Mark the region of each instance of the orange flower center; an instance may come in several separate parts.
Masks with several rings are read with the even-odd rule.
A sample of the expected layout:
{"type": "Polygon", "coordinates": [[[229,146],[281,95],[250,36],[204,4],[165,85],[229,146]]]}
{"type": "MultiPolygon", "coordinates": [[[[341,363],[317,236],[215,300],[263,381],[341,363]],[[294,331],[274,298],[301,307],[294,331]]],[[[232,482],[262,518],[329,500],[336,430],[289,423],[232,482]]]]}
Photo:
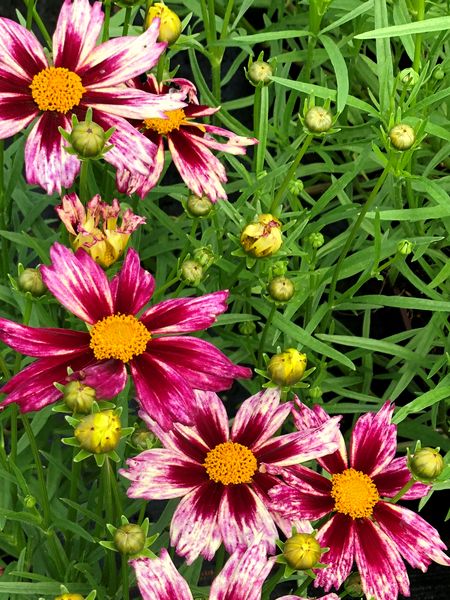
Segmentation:
{"type": "Polygon", "coordinates": [[[235,442],[228,441],[218,445],[208,452],[203,464],[210,479],[217,483],[221,483],[225,485],[233,484],[250,483],[252,477],[257,469],[257,461],[252,451],[247,447],[235,442]]]}
{"type": "Polygon", "coordinates": [[[133,316],[129,315],[116,314],[105,318],[95,324],[90,331],[90,347],[93,351],[96,358],[100,360],[113,358],[121,361],[125,363],[129,362],[133,357],[141,355],[146,349],[147,343],[151,338],[151,334],[144,325],[133,316]]]}
{"type": "Polygon", "coordinates": [[[35,75],[30,86],[33,99],[41,110],[46,111],[57,111],[64,114],[79,104],[85,90],[82,84],[82,80],[76,73],[61,67],[49,67],[44,69],[35,75]]]}
{"type": "Polygon", "coordinates": [[[158,118],[149,118],[144,120],[145,127],[148,129],[152,129],[161,135],[165,135],[176,129],[179,130],[181,125],[185,123],[186,116],[183,109],[174,109],[176,110],[166,111],[164,113],[168,119],[158,118]]]}
{"type": "Polygon", "coordinates": [[[374,483],[370,477],[360,471],[351,468],[345,470],[339,474],[334,474],[331,479],[332,483],[331,495],[335,501],[335,505],[334,510],[344,514],[348,515],[354,519],[359,518],[368,518],[372,516],[374,506],[376,505],[380,498],[378,491],[374,483]]]}

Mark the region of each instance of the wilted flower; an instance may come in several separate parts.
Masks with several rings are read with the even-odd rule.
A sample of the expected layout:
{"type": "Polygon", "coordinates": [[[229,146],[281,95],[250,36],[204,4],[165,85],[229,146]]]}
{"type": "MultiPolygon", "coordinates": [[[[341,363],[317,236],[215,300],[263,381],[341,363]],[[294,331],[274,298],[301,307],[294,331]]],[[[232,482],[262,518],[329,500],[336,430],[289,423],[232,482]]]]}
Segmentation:
{"type": "Polygon", "coordinates": [[[50,248],[51,265],[41,267],[44,283],[63,306],[88,325],[89,332],[52,328],[33,328],[0,318],[0,340],[19,352],[39,359],[26,367],[1,388],[0,392],[9,394],[1,406],[16,402],[23,412],[37,410],[57,400],[62,394],[62,390],[54,386],[54,382],[64,385],[67,381],[67,367],[75,373],[82,372],[84,384],[95,388],[100,398],[112,398],[122,391],[127,381],[127,364],[130,369],[138,399],[143,409],[164,427],[171,427],[174,420],[190,424],[195,400],[194,389],[222,390],[230,387],[236,377],[251,377],[251,370],[235,365],[211,343],[185,334],[207,328],[215,322],[217,315],[225,311],[228,291],[220,291],[195,298],[178,298],[166,300],[148,308],[136,317],[151,298],[155,285],[152,275],[140,267],[139,256],[135,250],[129,248],[121,270],[110,282],[100,266],[82,249],[74,253],[60,244],[55,244],[50,248]]]}
{"type": "Polygon", "coordinates": [[[160,21],[160,24],[158,38],[157,38],[159,42],[166,42],[170,45],[177,41],[181,33],[181,22],[177,14],[162,2],[155,2],[148,10],[145,21],[146,30],[157,17],[160,21]]]}
{"type": "MultiPolygon", "coordinates": [[[[437,531],[421,517],[412,511],[389,501],[411,480],[405,457],[395,458],[397,446],[397,427],[390,422],[394,407],[387,401],[377,414],[368,413],[361,416],[355,424],[350,441],[350,459],[348,460],[344,439],[340,435],[340,448],[334,454],[318,459],[320,466],[330,473],[331,479],[302,466],[294,466],[282,471],[286,483],[273,488],[269,493],[273,501],[272,508],[288,519],[298,516],[313,520],[322,519],[330,514],[330,519],[322,525],[317,536],[317,542],[330,549],[320,559],[329,566],[316,572],[315,584],[328,590],[333,586],[338,589],[351,572],[354,560],[357,565],[365,595],[380,600],[396,600],[399,594],[409,597],[409,580],[402,557],[414,567],[418,567],[425,571],[432,560],[444,565],[450,565],[450,560],[444,553],[445,546],[437,531]]],[[[325,423],[331,418],[318,405],[312,410],[301,404],[294,418],[297,429],[325,423]]],[[[419,498],[427,494],[429,487],[415,482],[403,496],[406,500],[419,498]]]]}
{"type": "Polygon", "coordinates": [[[186,79],[176,78],[159,84],[154,76],[150,75],[144,84],[137,78],[127,84],[134,86],[136,91],[140,90],[158,95],[162,104],[166,98],[170,100],[174,93],[181,96],[188,106],[174,110],[167,110],[162,117],[134,121],[136,127],[158,147],[156,157],[146,175],[136,177],[131,173],[123,172],[118,180],[119,191],[135,192],[142,198],[158,183],[164,164],[164,139],[165,137],[174,163],[186,185],[197,196],[207,195],[212,202],[228,198],[222,185],[227,180],[225,169],[220,161],[212,154],[211,149],[237,155],[246,153],[246,146],[257,143],[257,139],[238,136],[228,130],[205,123],[197,123],[194,119],[212,115],[220,109],[198,104],[197,93],[195,85],[186,79]],[[219,142],[212,135],[228,138],[227,142],[219,142]]]}
{"type": "Polygon", "coordinates": [[[270,256],[276,253],[282,244],[281,227],[281,223],[277,218],[270,214],[261,214],[257,216],[257,220],[245,226],[241,233],[240,240],[242,248],[253,257],[258,258],[270,256]]]}
{"type": "Polygon", "coordinates": [[[72,185],[80,167],[79,159],[63,150],[67,143],[60,134],[58,128],[70,131],[72,114],[83,120],[89,107],[93,108],[93,120],[104,129],[116,128],[110,140],[114,147],[104,157],[120,171],[124,169],[143,176],[154,162],[156,147],[129,124],[126,118],[151,118],[164,116],[164,111],[180,109],[184,105],[178,93],[163,98],[124,86],[124,82],[145,72],[155,66],[166,44],[156,42],[160,21],[155,21],[147,31],[140,36],[116,38],[98,46],[96,42],[101,32],[104,18],[99,1],[91,5],[88,0],[66,0],[62,6],[53,38],[52,64],[34,34],[21,25],[5,18],[0,18],[0,38],[3,44],[0,59],[1,82],[0,87],[0,139],[11,137],[38,119],[28,137],[25,148],[26,179],[31,184],[38,184],[50,194],[72,185]]]}
{"type": "Polygon", "coordinates": [[[169,431],[164,431],[144,413],[140,415],[163,444],[163,448],[149,450],[127,461],[128,469],[121,470],[121,474],[133,482],[127,492],[131,498],[157,499],[182,498],[173,516],[170,530],[171,542],[190,565],[200,554],[210,561],[222,542],[228,552],[232,552],[262,531],[262,542],[273,552],[277,535],[276,523],[288,535],[294,525],[298,531],[311,531],[310,525],[298,519],[289,522],[278,519],[278,514],[267,509],[268,490],[281,480],[267,473],[267,465],[288,466],[327,454],[336,447],[335,431],[337,420],[315,428],[305,429],[299,432],[273,437],[291,411],[292,403],[280,404],[279,389],[269,389],[247,399],[237,411],[230,433],[226,410],[220,398],[212,392],[196,392],[196,402],[192,409],[193,425],[189,427],[174,423],[169,431]]]}
{"type": "Polygon", "coordinates": [[[125,250],[130,236],[138,227],[146,222],[145,218],[135,215],[129,208],[125,211],[121,211],[118,199],[113,199],[112,206],[102,201],[98,194],[90,200],[85,208],[76,194],[72,193],[63,197],[62,204],[56,207],[57,213],[69,232],[71,244],[75,250],[82,248],[99,264],[106,268],[118,260],[125,250]],[[121,224],[117,225],[120,218],[121,224]]]}

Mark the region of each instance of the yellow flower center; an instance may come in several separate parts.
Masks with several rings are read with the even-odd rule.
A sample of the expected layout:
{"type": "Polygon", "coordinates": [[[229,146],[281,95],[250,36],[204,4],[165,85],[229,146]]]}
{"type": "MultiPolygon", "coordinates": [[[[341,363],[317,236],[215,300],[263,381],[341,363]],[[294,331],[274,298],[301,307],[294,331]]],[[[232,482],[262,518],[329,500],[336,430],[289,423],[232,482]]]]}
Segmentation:
{"type": "Polygon", "coordinates": [[[167,119],[157,118],[149,118],[144,120],[144,123],[147,129],[151,129],[162,135],[168,134],[175,129],[179,130],[181,125],[185,122],[186,116],[183,109],[175,109],[177,110],[166,111],[164,113],[167,117],[167,119]]]}
{"type": "Polygon", "coordinates": [[[85,90],[82,84],[81,78],[74,72],[62,67],[48,67],[35,75],[30,85],[32,96],[41,111],[57,111],[64,114],[79,104],[85,90]]]}
{"type": "Polygon", "coordinates": [[[131,315],[116,314],[105,318],[95,324],[90,331],[90,346],[98,360],[114,358],[125,363],[129,361],[135,356],[141,355],[145,350],[148,342],[151,338],[151,334],[141,322],[131,315]]]}
{"type": "Polygon", "coordinates": [[[221,483],[225,485],[233,484],[250,483],[252,477],[257,469],[257,461],[254,455],[250,449],[238,443],[228,441],[218,445],[208,452],[204,463],[203,464],[210,479],[217,483],[221,483]]]}
{"type": "Polygon", "coordinates": [[[370,518],[373,512],[373,508],[380,499],[377,488],[371,478],[360,471],[350,468],[339,474],[332,475],[332,486],[331,495],[335,501],[335,505],[334,509],[339,512],[348,515],[354,519],[359,518],[370,518]]]}

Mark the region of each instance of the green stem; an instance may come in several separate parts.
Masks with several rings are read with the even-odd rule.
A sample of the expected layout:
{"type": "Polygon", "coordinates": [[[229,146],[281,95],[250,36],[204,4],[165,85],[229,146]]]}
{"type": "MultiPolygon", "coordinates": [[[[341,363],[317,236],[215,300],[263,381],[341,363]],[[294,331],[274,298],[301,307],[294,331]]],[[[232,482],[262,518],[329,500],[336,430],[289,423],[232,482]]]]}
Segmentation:
{"type": "Polygon", "coordinates": [[[40,497],[43,515],[43,524],[45,529],[47,529],[51,523],[51,513],[50,504],[47,491],[47,485],[45,481],[43,468],[38,449],[37,443],[27,416],[24,412],[21,415],[22,422],[29,441],[30,446],[36,468],[36,472],[38,480],[38,484],[40,492],[40,497]]]}
{"type": "MultiPolygon", "coordinates": [[[[72,460],[71,475],[70,489],[69,494],[69,498],[72,502],[76,502],[77,499],[78,483],[80,479],[81,469],[81,462],[76,462],[72,460]]],[[[69,506],[68,515],[68,521],[75,522],[77,517],[77,511],[75,507],[69,506]]],[[[78,452],[78,448],[74,451],[74,455],[78,452]]]]}
{"type": "Polygon", "coordinates": [[[166,59],[166,54],[167,53],[163,52],[160,57],[158,62],[157,69],[156,77],[159,83],[163,82],[164,76],[165,67],[166,59]]]}
{"type": "Polygon", "coordinates": [[[271,593],[275,588],[283,576],[284,571],[286,566],[282,565],[277,569],[275,574],[268,579],[265,583],[263,588],[263,592],[262,596],[265,600],[270,598],[271,593]]]}
{"type": "Polygon", "coordinates": [[[273,214],[277,211],[282,198],[288,187],[289,183],[294,175],[313,138],[313,135],[307,135],[304,140],[303,144],[298,153],[296,157],[292,163],[286,175],[273,200],[269,210],[270,213],[273,214]]]}
{"type": "Polygon", "coordinates": [[[308,585],[312,582],[313,578],[309,576],[308,576],[297,589],[296,592],[296,594],[303,594],[307,589],[308,585]]]}
{"type": "Polygon", "coordinates": [[[255,90],[255,112],[258,111],[258,115],[255,115],[255,119],[257,126],[255,129],[255,137],[258,137],[259,143],[256,147],[255,158],[255,170],[257,175],[263,171],[264,167],[265,154],[267,145],[268,126],[269,114],[269,93],[268,86],[262,85],[260,84],[255,90]]]}
{"type": "MultiPolygon", "coordinates": [[[[104,507],[105,522],[115,525],[115,521],[113,505],[112,490],[111,473],[110,468],[109,459],[106,455],[101,472],[101,482],[99,498],[99,505],[104,507]]],[[[109,579],[107,582],[111,591],[116,588],[116,571],[115,558],[112,552],[107,552],[106,558],[107,560],[107,571],[109,575],[109,579]]]]}
{"type": "MultiPolygon", "coordinates": [[[[0,139],[0,230],[7,230],[7,213],[8,213],[4,182],[4,141],[0,139]]],[[[9,269],[9,244],[7,240],[3,238],[1,245],[1,274],[2,280],[6,279],[9,269]]]]}
{"type": "Polygon", "coordinates": [[[401,489],[390,501],[390,502],[394,504],[396,503],[408,492],[410,488],[414,485],[415,481],[412,477],[401,489]]]}
{"type": "Polygon", "coordinates": [[[80,175],[79,179],[80,199],[83,203],[87,203],[89,200],[88,177],[89,164],[89,160],[86,159],[81,161],[80,175]]]}
{"type": "Polygon", "coordinates": [[[31,30],[33,14],[33,10],[35,6],[35,1],[33,0],[28,0],[27,5],[26,27],[30,32],[31,30]]]}
{"type": "MultiPolygon", "coordinates": [[[[52,47],[52,39],[47,30],[42,20],[39,15],[33,2],[33,0],[23,0],[23,2],[28,8],[31,3],[32,7],[32,18],[38,27],[41,34],[47,46],[51,51],[52,47]]],[[[28,19],[28,14],[27,17],[28,19]]]]}
{"type": "Polygon", "coordinates": [[[226,37],[229,23],[234,5],[234,0],[228,0],[223,20],[222,31],[221,29],[220,39],[224,39],[226,37]]]}
{"type": "Polygon", "coordinates": [[[102,35],[102,42],[108,41],[109,37],[110,15],[111,13],[111,0],[104,0],[104,7],[105,13],[103,30],[102,35]]]}
{"type": "Polygon", "coordinates": [[[260,340],[258,352],[258,365],[261,369],[263,365],[263,357],[264,345],[274,316],[277,309],[276,303],[273,303],[268,317],[265,324],[260,340]]]}
{"type": "MultiPolygon", "coordinates": [[[[415,35],[415,44],[413,64],[413,70],[419,73],[421,66],[422,42],[423,36],[422,32],[415,35]]],[[[425,0],[417,0],[417,21],[421,21],[425,19],[425,0]]]]}
{"type": "Polygon", "coordinates": [[[129,600],[129,569],[128,560],[126,556],[122,554],[122,569],[121,567],[122,575],[122,596],[123,600],[129,600]]]}
{"type": "Polygon", "coordinates": [[[123,27],[122,35],[125,36],[128,34],[129,27],[130,23],[131,15],[132,10],[131,7],[127,7],[126,9],[124,22],[123,27]]]}

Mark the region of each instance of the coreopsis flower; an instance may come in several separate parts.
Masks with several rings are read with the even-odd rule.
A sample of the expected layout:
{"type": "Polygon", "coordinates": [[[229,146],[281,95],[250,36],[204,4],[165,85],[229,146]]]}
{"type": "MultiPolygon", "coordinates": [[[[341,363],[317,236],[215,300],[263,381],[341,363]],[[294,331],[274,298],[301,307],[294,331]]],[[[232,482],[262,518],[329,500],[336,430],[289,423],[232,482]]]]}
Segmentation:
{"type": "Polygon", "coordinates": [[[112,206],[102,201],[99,195],[94,196],[87,204],[86,210],[76,194],[72,193],[62,198],[62,204],[56,207],[58,215],[70,234],[72,246],[76,249],[83,248],[97,263],[106,268],[118,260],[125,250],[130,236],[138,227],[146,222],[145,218],[135,215],[129,208],[121,214],[120,206],[117,199],[113,199],[112,206]],[[119,216],[122,221],[118,226],[119,216]]]}
{"type": "Polygon", "coordinates": [[[117,38],[96,46],[104,20],[101,1],[90,5],[89,0],[66,0],[62,6],[53,39],[51,62],[34,34],[18,23],[5,18],[0,18],[0,38],[2,49],[0,56],[0,139],[8,138],[24,129],[37,118],[26,142],[25,151],[26,179],[31,184],[39,184],[49,194],[71,186],[80,168],[79,159],[63,150],[67,143],[60,134],[58,128],[70,131],[72,114],[83,120],[89,107],[93,108],[93,120],[104,129],[117,128],[109,141],[113,146],[104,157],[119,170],[126,169],[134,173],[146,174],[155,157],[156,147],[149,139],[139,133],[126,119],[164,117],[164,111],[178,109],[183,106],[180,94],[161,97],[122,85],[129,79],[140,75],[155,65],[167,44],[157,42],[159,23],[156,19],[143,35],[117,38]]]}
{"type": "MultiPolygon", "coordinates": [[[[208,600],[260,600],[263,583],[270,572],[274,562],[273,558],[267,558],[265,545],[256,538],[248,548],[240,547],[234,551],[221,571],[212,582],[208,600]]],[[[160,557],[154,559],[140,558],[129,561],[135,570],[138,586],[143,600],[193,600],[192,594],[186,581],[176,569],[166,549],[160,551],[160,557]]],[[[307,600],[291,595],[284,595],[277,600],[307,600]]],[[[335,594],[330,594],[318,600],[339,600],[335,594]]]]}
{"type": "Polygon", "coordinates": [[[135,123],[137,128],[158,147],[156,157],[146,177],[136,177],[131,173],[122,172],[118,180],[119,190],[123,192],[135,192],[142,198],[158,183],[164,164],[164,138],[165,138],[174,163],[186,185],[197,196],[207,195],[212,202],[228,198],[222,185],[227,180],[226,171],[221,162],[212,154],[211,149],[237,155],[246,153],[246,146],[257,143],[257,139],[239,136],[228,130],[204,123],[198,123],[193,119],[212,115],[218,111],[220,107],[214,108],[198,104],[197,93],[195,85],[186,79],[176,78],[159,84],[154,76],[150,75],[145,83],[135,79],[127,84],[138,90],[159,95],[160,99],[169,98],[178,90],[187,105],[183,108],[165,111],[165,118],[149,118],[135,123]],[[212,134],[227,138],[228,142],[218,142],[212,134]]]}
{"type": "MultiPolygon", "coordinates": [[[[352,432],[349,460],[342,435],[339,450],[330,456],[319,459],[319,465],[331,474],[331,480],[301,465],[282,471],[286,484],[281,484],[270,490],[273,509],[279,511],[286,518],[300,517],[313,520],[331,517],[320,529],[316,539],[321,546],[331,548],[320,560],[329,567],[317,571],[315,584],[328,590],[333,586],[337,589],[348,576],[355,560],[360,575],[364,592],[368,598],[373,596],[377,600],[395,600],[399,593],[409,597],[409,581],[403,558],[412,566],[425,571],[432,560],[444,565],[450,565],[450,560],[444,553],[445,546],[436,530],[421,517],[412,511],[389,501],[403,488],[410,478],[405,457],[395,458],[397,427],[390,422],[394,408],[387,401],[378,413],[367,413],[359,418],[352,432]]],[[[326,423],[330,417],[318,405],[312,410],[300,404],[300,411],[293,417],[298,428],[326,423]]],[[[416,482],[402,498],[406,500],[420,498],[428,492],[430,487],[416,482]]]]}
{"type": "Polygon", "coordinates": [[[141,415],[151,430],[162,441],[163,448],[148,450],[127,461],[128,470],[122,470],[121,474],[132,481],[127,493],[131,498],[162,499],[183,497],[173,516],[170,530],[171,542],[189,564],[200,555],[210,560],[222,542],[229,553],[234,552],[241,545],[246,545],[260,532],[264,543],[269,551],[274,551],[277,534],[276,523],[288,535],[294,525],[300,531],[312,531],[310,524],[297,519],[289,523],[279,518],[276,513],[268,509],[268,490],[281,480],[266,472],[267,465],[288,466],[326,454],[337,448],[335,433],[336,421],[331,420],[323,425],[289,434],[273,437],[291,411],[292,403],[280,404],[279,389],[268,389],[245,400],[236,415],[230,433],[225,406],[214,392],[197,391],[192,427],[174,423],[170,431],[163,431],[160,426],[144,414],[141,415]]]}
{"type": "Polygon", "coordinates": [[[19,352],[38,359],[12,378],[0,391],[9,395],[1,406],[16,402],[23,412],[37,410],[57,400],[64,393],[54,383],[64,385],[67,381],[67,369],[80,373],[83,384],[95,388],[99,398],[113,398],[125,387],[129,367],[139,401],[143,409],[164,427],[170,427],[173,420],[191,424],[195,399],[194,388],[220,390],[230,387],[235,377],[251,377],[251,370],[235,365],[211,343],[183,334],[208,328],[226,308],[227,291],[220,291],[194,298],[169,299],[152,306],[137,316],[152,296],[155,285],[153,275],[141,268],[137,251],[129,249],[120,272],[110,281],[100,266],[82,248],[75,253],[60,244],[54,244],[50,251],[52,265],[41,267],[44,283],[64,307],[84,322],[90,330],[86,332],[54,328],[33,328],[0,318],[0,340],[19,352]]]}
{"type": "Polygon", "coordinates": [[[271,256],[277,252],[282,245],[281,222],[277,218],[270,214],[258,214],[255,221],[246,225],[243,229],[240,236],[240,243],[245,252],[256,258],[261,258],[271,256]]]}

